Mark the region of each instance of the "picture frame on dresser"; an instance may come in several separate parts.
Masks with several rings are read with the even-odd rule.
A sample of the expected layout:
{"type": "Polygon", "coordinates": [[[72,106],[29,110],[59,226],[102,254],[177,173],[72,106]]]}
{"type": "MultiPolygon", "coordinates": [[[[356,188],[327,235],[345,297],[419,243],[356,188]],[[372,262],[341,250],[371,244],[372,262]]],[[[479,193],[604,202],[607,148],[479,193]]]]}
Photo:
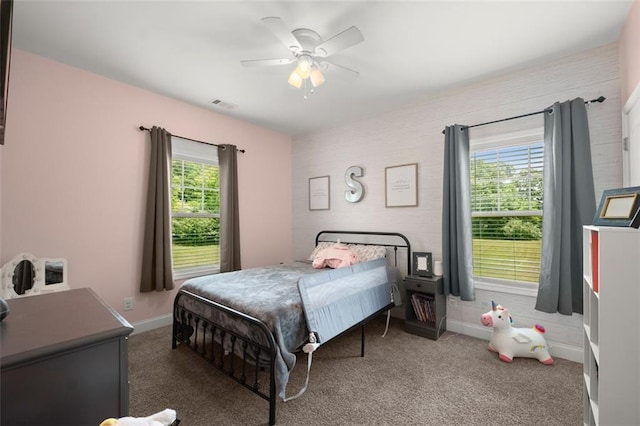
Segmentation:
{"type": "Polygon", "coordinates": [[[631,227],[636,229],[640,227],[640,186],[632,187],[604,190],[597,210],[593,220],[593,225],[600,226],[631,227]]]}

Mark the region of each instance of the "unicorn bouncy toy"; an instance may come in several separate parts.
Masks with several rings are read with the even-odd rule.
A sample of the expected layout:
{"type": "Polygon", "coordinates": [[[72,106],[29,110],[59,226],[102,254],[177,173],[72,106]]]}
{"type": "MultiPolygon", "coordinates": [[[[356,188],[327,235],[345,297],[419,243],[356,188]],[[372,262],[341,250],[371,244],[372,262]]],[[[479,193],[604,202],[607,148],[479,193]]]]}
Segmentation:
{"type": "Polygon", "coordinates": [[[480,316],[483,325],[494,328],[492,336],[488,346],[488,350],[499,353],[499,359],[510,364],[514,357],[521,357],[536,358],[542,363],[546,365],[551,365],[554,361],[550,355],[548,350],[548,346],[544,337],[545,328],[537,324],[530,328],[512,328],[512,319],[508,310],[492,301],[492,310],[480,316]]]}

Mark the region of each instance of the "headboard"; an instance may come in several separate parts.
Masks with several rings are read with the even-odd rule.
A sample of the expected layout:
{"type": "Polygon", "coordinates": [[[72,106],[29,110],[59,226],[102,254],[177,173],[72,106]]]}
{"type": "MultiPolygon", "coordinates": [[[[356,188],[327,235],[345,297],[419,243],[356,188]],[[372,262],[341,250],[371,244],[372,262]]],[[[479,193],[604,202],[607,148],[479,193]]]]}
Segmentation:
{"type": "Polygon", "coordinates": [[[324,241],[337,242],[339,239],[341,243],[350,244],[374,245],[388,247],[393,249],[395,266],[398,266],[398,249],[406,249],[407,275],[411,273],[411,249],[409,240],[403,234],[394,232],[353,231],[322,230],[316,235],[315,244],[317,246],[319,242],[324,241]]]}

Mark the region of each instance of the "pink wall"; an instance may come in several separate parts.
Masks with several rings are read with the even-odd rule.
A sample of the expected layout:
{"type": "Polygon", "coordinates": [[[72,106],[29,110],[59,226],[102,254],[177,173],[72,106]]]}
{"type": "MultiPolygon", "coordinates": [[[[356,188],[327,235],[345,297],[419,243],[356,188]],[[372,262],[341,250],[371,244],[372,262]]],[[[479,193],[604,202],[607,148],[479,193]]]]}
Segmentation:
{"type": "Polygon", "coordinates": [[[640,82],[640,53],[639,49],[640,43],[640,0],[636,0],[633,5],[629,13],[622,33],[619,39],[620,73],[621,81],[621,100],[623,105],[625,104],[635,88],[640,82]]]}
{"type": "Polygon", "coordinates": [[[6,262],[21,252],[30,252],[39,257],[66,257],[69,265],[69,283],[72,288],[91,287],[110,305],[122,312],[123,298],[134,296],[135,309],[122,314],[132,323],[170,313],[174,292],[138,293],[147,171],[148,133],[139,131],[136,127],[159,125],[176,134],[217,143],[232,143],[248,151],[238,156],[241,218],[240,223],[243,268],[291,260],[292,255],[291,158],[291,137],[108,79],[22,51],[13,49],[6,145],[1,148],[0,228],[2,232],[1,261],[6,262]]]}

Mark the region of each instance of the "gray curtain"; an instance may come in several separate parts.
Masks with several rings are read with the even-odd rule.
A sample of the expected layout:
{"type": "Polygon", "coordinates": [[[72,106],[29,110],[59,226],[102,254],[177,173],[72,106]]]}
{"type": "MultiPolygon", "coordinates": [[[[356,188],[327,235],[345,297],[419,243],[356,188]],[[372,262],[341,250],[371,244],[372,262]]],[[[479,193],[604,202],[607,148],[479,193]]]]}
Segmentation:
{"type": "Polygon", "coordinates": [[[218,145],[219,176],[220,178],[220,272],[229,272],[241,269],[239,219],[238,196],[237,159],[237,152],[236,145],[218,145]]]}
{"type": "Polygon", "coordinates": [[[582,270],[582,229],[583,225],[592,223],[596,208],[590,147],[590,141],[586,108],[583,99],[578,98],[573,100],[554,104],[549,112],[545,112],[544,135],[544,187],[542,253],[540,277],[537,300],[535,310],[551,313],[557,312],[567,315],[583,312],[582,270]]]}
{"type": "Polygon", "coordinates": [[[470,301],[475,300],[473,280],[472,237],[471,218],[470,185],[469,154],[469,142],[468,127],[459,125],[445,127],[445,141],[443,191],[442,229],[444,295],[451,294],[455,296],[460,296],[461,300],[470,301]]]}
{"type": "Polygon", "coordinates": [[[145,214],[145,230],[144,234],[142,268],[140,287],[141,292],[169,290],[174,288],[172,269],[171,220],[171,207],[170,203],[171,191],[170,183],[171,163],[171,134],[165,130],[154,126],[150,131],[151,139],[151,149],[146,209],[145,214]]]}

